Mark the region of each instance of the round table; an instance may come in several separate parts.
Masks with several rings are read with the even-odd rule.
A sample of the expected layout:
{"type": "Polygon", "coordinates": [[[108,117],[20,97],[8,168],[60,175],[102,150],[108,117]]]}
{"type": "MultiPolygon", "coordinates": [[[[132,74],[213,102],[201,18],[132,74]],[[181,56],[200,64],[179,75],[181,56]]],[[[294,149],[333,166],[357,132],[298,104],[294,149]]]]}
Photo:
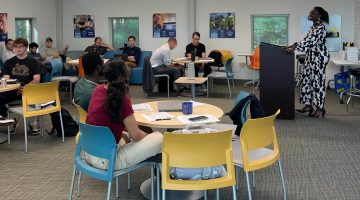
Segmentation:
{"type": "Polygon", "coordinates": [[[20,88],[20,84],[18,83],[16,84],[8,84],[5,86],[1,85],[0,88],[0,93],[10,91],[15,90],[19,88],[20,88]]]}
{"type": "MultiPolygon", "coordinates": [[[[182,115],[184,114],[181,112],[168,112],[176,118],[169,120],[163,120],[150,122],[141,115],[145,113],[149,114],[159,112],[158,109],[158,101],[153,101],[155,102],[145,102],[154,110],[150,111],[139,111],[134,113],[136,121],[137,121],[138,125],[141,125],[146,127],[157,128],[177,129],[186,127],[184,126],[186,125],[182,123],[175,117],[182,115]]],[[[224,113],[222,109],[216,106],[209,104],[204,103],[203,105],[197,106],[193,106],[193,115],[212,115],[217,118],[219,119],[223,117],[224,113]]]]}
{"type": "MultiPolygon", "coordinates": [[[[164,120],[151,122],[145,119],[141,114],[147,113],[147,114],[159,112],[158,109],[158,100],[153,102],[146,102],[152,109],[152,111],[138,111],[134,113],[136,121],[140,125],[153,128],[160,128],[175,129],[184,128],[185,124],[182,123],[175,117],[182,115],[184,114],[181,112],[168,112],[176,118],[171,120],[164,120]]],[[[204,195],[204,191],[183,191],[167,190],[166,195],[168,199],[177,200],[196,199],[201,199],[204,195]]],[[[193,115],[212,115],[219,119],[219,118],[223,117],[224,113],[222,109],[216,106],[209,104],[204,104],[197,106],[193,106],[193,115]]],[[[140,190],[145,198],[150,199],[151,197],[151,179],[146,179],[141,185],[140,190]]],[[[157,187],[155,183],[155,200],[157,193],[156,195],[157,187]]]]}

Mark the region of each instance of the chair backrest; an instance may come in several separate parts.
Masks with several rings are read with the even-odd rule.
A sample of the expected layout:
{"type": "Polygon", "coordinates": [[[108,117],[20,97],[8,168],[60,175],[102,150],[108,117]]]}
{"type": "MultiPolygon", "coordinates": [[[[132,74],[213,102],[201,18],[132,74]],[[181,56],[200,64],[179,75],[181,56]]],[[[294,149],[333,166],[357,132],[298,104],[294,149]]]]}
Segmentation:
{"type": "Polygon", "coordinates": [[[227,78],[228,79],[233,79],[234,73],[233,75],[232,64],[233,59],[232,57],[228,59],[225,64],[225,70],[227,78]]]}
{"type": "Polygon", "coordinates": [[[274,145],[274,149],[278,149],[278,148],[275,129],[274,125],[274,121],[276,117],[280,112],[280,110],[278,110],[275,114],[267,117],[247,120],[241,129],[240,138],[241,143],[245,142],[244,143],[244,147],[247,151],[266,147],[272,144],[274,145]]]}
{"type": "Polygon", "coordinates": [[[122,54],[122,51],[120,50],[116,51],[108,51],[104,53],[103,58],[106,59],[110,59],[114,57],[114,55],[118,54],[122,54]]]}
{"type": "Polygon", "coordinates": [[[231,51],[229,50],[218,50],[221,52],[222,58],[222,62],[225,63],[228,59],[232,57],[231,51]]]}
{"type": "Polygon", "coordinates": [[[83,61],[82,60],[83,56],[80,56],[79,58],[78,73],[78,77],[81,78],[85,75],[83,65],[83,61]]]}
{"type": "Polygon", "coordinates": [[[151,57],[152,53],[152,51],[141,51],[141,53],[139,57],[139,59],[138,68],[142,68],[144,65],[144,58],[147,57],[151,57]]]}
{"type": "Polygon", "coordinates": [[[75,154],[75,165],[84,173],[88,175],[108,182],[113,179],[115,158],[116,154],[116,142],[114,137],[111,131],[108,127],[95,126],[82,123],[80,123],[80,137],[75,154]],[[81,151],[84,151],[89,154],[96,157],[103,158],[108,160],[108,170],[101,170],[93,167],[89,165],[80,158],[81,151]]]}
{"type": "Polygon", "coordinates": [[[77,110],[79,115],[79,122],[83,123],[87,122],[86,121],[87,112],[79,105],[75,104],[77,110]]]}
{"type": "Polygon", "coordinates": [[[259,70],[260,68],[260,48],[258,45],[254,50],[254,55],[249,57],[251,58],[250,59],[251,63],[250,67],[253,69],[259,70]]]}
{"type": "Polygon", "coordinates": [[[63,75],[62,74],[64,66],[61,60],[59,59],[52,59],[50,62],[52,66],[51,77],[52,78],[58,77],[63,75]]]}
{"type": "Polygon", "coordinates": [[[28,111],[28,106],[30,105],[46,103],[51,101],[55,101],[56,105],[54,109],[54,111],[58,111],[61,109],[58,88],[58,84],[57,80],[52,82],[43,83],[35,84],[28,84],[24,86],[22,98],[22,105],[23,113],[24,117],[29,117],[33,116],[33,111],[28,111]]]}
{"type": "Polygon", "coordinates": [[[241,101],[243,99],[250,95],[251,94],[243,91],[240,91],[235,100],[234,105],[235,105],[241,101]]]}

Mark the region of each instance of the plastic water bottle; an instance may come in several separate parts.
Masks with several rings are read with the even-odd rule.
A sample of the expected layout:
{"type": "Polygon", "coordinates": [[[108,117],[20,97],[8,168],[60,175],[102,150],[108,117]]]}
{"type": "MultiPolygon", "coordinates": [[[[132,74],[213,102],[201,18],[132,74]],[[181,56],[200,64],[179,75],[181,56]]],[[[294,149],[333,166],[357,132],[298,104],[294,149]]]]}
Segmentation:
{"type": "Polygon", "coordinates": [[[1,78],[1,86],[4,86],[4,88],[7,84],[7,82],[5,78],[1,78]]]}

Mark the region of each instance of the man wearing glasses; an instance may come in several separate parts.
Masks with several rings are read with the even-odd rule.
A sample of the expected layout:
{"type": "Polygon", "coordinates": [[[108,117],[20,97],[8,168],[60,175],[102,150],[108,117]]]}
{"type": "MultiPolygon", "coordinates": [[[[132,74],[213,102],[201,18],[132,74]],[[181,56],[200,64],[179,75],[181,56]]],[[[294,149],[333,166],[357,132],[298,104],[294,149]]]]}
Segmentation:
{"type": "Polygon", "coordinates": [[[1,73],[4,79],[17,79],[21,86],[19,89],[11,91],[0,93],[0,125],[3,118],[7,117],[7,111],[6,104],[17,99],[21,99],[23,89],[24,85],[29,84],[35,84],[40,82],[40,73],[41,75],[40,67],[40,63],[34,58],[33,58],[27,54],[28,42],[25,38],[18,38],[13,41],[14,46],[15,56],[9,59],[4,63],[4,67],[1,73]]]}

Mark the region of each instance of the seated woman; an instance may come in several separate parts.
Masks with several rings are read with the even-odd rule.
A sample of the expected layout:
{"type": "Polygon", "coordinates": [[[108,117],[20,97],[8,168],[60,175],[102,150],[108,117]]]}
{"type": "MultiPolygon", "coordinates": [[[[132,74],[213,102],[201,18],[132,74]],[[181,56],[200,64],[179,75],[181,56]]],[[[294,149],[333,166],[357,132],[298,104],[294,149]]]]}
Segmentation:
{"type": "MultiPolygon", "coordinates": [[[[86,123],[92,125],[109,127],[113,134],[118,145],[116,160],[115,165],[115,170],[126,168],[132,166],[161,153],[163,135],[157,132],[150,134],[148,134],[140,130],[135,119],[131,101],[127,94],[127,90],[128,90],[126,82],[129,76],[129,68],[121,60],[113,60],[106,63],[104,69],[104,75],[107,81],[107,84],[101,84],[94,89],[89,105],[86,123]],[[132,142],[127,143],[129,139],[123,131],[126,129],[132,142]]],[[[85,160],[94,167],[101,169],[106,169],[108,161],[104,159],[98,158],[85,153],[85,160]]]]}

